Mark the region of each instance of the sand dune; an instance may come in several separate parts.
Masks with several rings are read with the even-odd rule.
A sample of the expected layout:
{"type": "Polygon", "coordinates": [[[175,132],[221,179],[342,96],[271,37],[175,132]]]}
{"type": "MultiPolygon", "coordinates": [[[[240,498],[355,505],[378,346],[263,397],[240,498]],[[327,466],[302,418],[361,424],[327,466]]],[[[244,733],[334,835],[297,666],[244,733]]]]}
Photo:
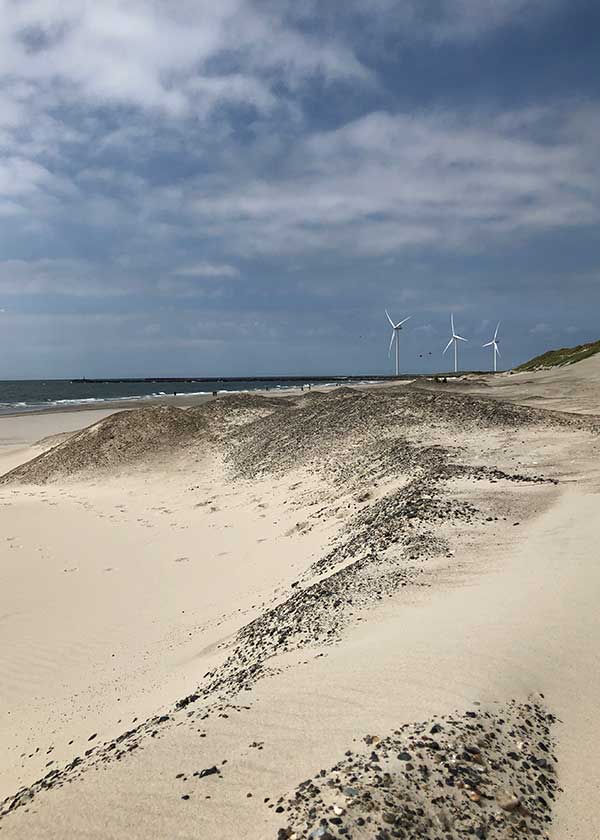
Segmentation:
{"type": "Polygon", "coordinates": [[[197,413],[166,406],[158,406],[117,412],[78,432],[68,435],[33,459],[17,467],[0,479],[0,484],[16,481],[40,484],[61,476],[67,478],[84,471],[113,468],[158,456],[162,453],[178,449],[199,436],[206,427],[197,413]]]}
{"type": "Polygon", "coordinates": [[[495,376],[473,378],[468,376],[457,382],[451,382],[451,388],[473,394],[481,394],[520,404],[535,406],[542,406],[546,409],[585,414],[600,414],[600,353],[572,365],[537,371],[500,374],[495,376]]]}
{"type": "MultiPolygon", "coordinates": [[[[597,419],[498,399],[497,378],[492,385],[447,385],[433,391],[397,386],[286,396],[236,395],[182,411],[136,410],[111,417],[68,437],[7,475],[0,493],[3,562],[0,612],[4,643],[0,657],[1,721],[0,827],[5,837],[373,837],[597,838],[600,826],[594,795],[600,773],[593,737],[600,680],[596,600],[600,579],[595,557],[600,444],[597,419]]],[[[62,433],[62,415],[46,416],[43,436],[62,433]]],[[[594,375],[589,366],[570,375],[592,392],[594,375]]],[[[558,404],[556,379],[547,384],[549,405],[558,404]]],[[[527,379],[519,386],[519,402],[527,403],[527,379]]]]}

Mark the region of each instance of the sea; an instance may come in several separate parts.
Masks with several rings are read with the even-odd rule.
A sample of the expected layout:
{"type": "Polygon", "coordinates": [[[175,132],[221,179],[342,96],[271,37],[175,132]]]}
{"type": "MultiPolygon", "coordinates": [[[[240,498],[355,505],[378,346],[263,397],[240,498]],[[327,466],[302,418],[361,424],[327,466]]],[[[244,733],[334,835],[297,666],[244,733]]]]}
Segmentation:
{"type": "Polygon", "coordinates": [[[329,381],[318,377],[314,379],[290,378],[241,379],[171,380],[165,379],[88,381],[74,380],[22,380],[0,381],[0,416],[28,411],[41,411],[52,408],[102,405],[106,402],[148,399],[167,396],[198,395],[234,392],[244,392],[268,388],[275,391],[313,384],[332,384],[336,381],[350,381],[342,378],[329,381]]]}

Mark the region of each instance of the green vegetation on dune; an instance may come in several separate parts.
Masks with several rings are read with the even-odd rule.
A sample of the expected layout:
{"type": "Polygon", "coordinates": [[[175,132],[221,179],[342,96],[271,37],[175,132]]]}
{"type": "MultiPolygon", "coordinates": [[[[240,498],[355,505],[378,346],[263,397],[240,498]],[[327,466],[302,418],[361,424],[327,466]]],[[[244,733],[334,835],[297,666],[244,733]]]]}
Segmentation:
{"type": "Polygon", "coordinates": [[[564,348],[548,351],[526,362],[515,369],[517,371],[530,371],[555,367],[562,366],[575,363],[594,355],[600,352],[600,340],[594,342],[580,345],[570,348],[564,348]]]}

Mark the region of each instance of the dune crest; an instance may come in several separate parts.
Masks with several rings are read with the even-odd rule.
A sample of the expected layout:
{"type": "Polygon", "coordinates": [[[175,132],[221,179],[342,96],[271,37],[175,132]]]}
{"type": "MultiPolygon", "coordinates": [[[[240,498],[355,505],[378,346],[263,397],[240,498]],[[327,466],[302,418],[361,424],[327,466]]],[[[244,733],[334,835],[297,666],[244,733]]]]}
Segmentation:
{"type": "Polygon", "coordinates": [[[42,484],[60,477],[68,478],[85,471],[105,469],[128,465],[155,457],[190,442],[206,429],[206,424],[196,415],[175,407],[157,406],[117,412],[80,431],[69,436],[38,456],[12,470],[0,478],[0,484],[15,482],[42,484]]]}

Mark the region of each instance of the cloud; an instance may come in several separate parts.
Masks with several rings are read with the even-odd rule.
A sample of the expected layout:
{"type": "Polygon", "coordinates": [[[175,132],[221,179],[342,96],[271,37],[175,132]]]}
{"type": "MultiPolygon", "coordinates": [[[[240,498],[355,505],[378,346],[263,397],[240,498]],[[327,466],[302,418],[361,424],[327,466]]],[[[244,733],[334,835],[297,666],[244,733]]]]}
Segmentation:
{"type": "Polygon", "coordinates": [[[45,258],[36,260],[11,259],[0,261],[0,293],[19,297],[43,295],[48,296],[64,295],[76,298],[95,298],[118,297],[141,288],[141,281],[134,275],[127,276],[122,271],[115,276],[115,272],[93,262],[69,258],[45,258]]]}
{"type": "Polygon", "coordinates": [[[548,334],[552,331],[552,327],[548,324],[544,322],[537,322],[534,326],[530,328],[529,333],[532,335],[544,335],[548,334]]]}
{"type": "Polygon", "coordinates": [[[411,332],[417,335],[421,335],[427,338],[438,335],[438,330],[430,323],[426,323],[412,328],[411,332]]]}
{"type": "Polygon", "coordinates": [[[188,266],[183,266],[171,272],[175,277],[204,278],[217,278],[221,277],[230,278],[235,278],[239,276],[240,272],[235,266],[227,264],[217,264],[206,262],[201,262],[188,266]]]}
{"type": "Polygon", "coordinates": [[[225,289],[223,284],[219,282],[239,278],[240,270],[234,265],[223,263],[212,263],[204,261],[200,261],[189,265],[184,265],[170,272],[166,275],[160,275],[155,288],[159,294],[174,298],[191,298],[204,301],[218,301],[225,296],[225,289]],[[209,283],[197,283],[200,281],[212,281],[209,283]]]}
{"type": "Polygon", "coordinates": [[[524,28],[551,15],[561,7],[563,0],[443,0],[439,5],[439,14],[429,22],[429,29],[433,37],[442,40],[472,40],[509,25],[519,28],[524,28]]]}
{"type": "Polygon", "coordinates": [[[21,157],[9,156],[0,160],[0,196],[11,199],[26,198],[30,196],[44,192],[49,195],[53,194],[58,195],[68,193],[72,193],[72,189],[68,183],[53,175],[50,171],[34,161],[21,157]]]}
{"type": "MultiPolygon", "coordinates": [[[[406,114],[378,109],[326,132],[303,125],[304,89],[309,83],[351,83],[372,94],[378,79],[360,58],[362,4],[350,3],[332,16],[312,1],[300,4],[232,0],[150,4],[142,0],[95,4],[64,0],[5,1],[0,50],[0,75],[11,82],[0,95],[0,129],[5,153],[0,164],[0,216],[23,215],[50,226],[60,223],[62,209],[97,226],[123,228],[132,212],[139,212],[159,237],[199,221],[207,237],[225,236],[224,224],[231,225],[233,246],[238,253],[298,252],[332,246],[374,256],[395,253],[404,246],[464,240],[468,216],[487,219],[486,229],[510,233],[517,224],[542,228],[558,224],[594,223],[595,215],[585,194],[589,175],[581,157],[584,136],[592,170],[591,111],[571,123],[571,134],[550,145],[527,139],[549,116],[535,108],[493,116],[434,113],[406,114]],[[177,159],[187,161],[186,179],[156,184],[166,162],[175,169],[177,159]],[[251,108],[250,142],[241,142],[235,120],[249,121],[243,108],[251,108]],[[540,174],[546,166],[549,184],[543,185],[540,174]],[[456,223],[441,218],[450,210],[456,223]],[[142,167],[158,158],[156,169],[142,167]]],[[[445,0],[435,5],[375,0],[370,17],[379,28],[375,40],[398,28],[417,41],[425,33],[478,31],[516,18],[522,26],[561,6],[558,0],[445,0]]]]}
{"type": "Polygon", "coordinates": [[[52,153],[58,139],[62,142],[86,142],[86,123],[94,109],[121,109],[120,122],[131,123],[128,107],[146,114],[157,113],[170,120],[203,120],[226,106],[247,107],[264,116],[285,108],[297,113],[297,97],[312,83],[357,85],[373,92],[379,80],[363,56],[375,57],[386,50],[386,43],[393,34],[400,49],[418,41],[472,40],[510,24],[522,27],[533,25],[565,6],[565,0],[444,0],[431,4],[413,0],[372,0],[367,13],[363,2],[350,0],[334,10],[312,0],[300,4],[286,0],[187,0],[159,2],[107,0],[97,3],[63,0],[2,0],[2,27],[0,31],[0,78],[10,83],[0,88],[0,140],[26,127],[30,151],[52,153]],[[62,116],[70,110],[80,126],[70,125],[62,116]]]}
{"type": "Polygon", "coordinates": [[[401,50],[404,46],[415,42],[424,45],[463,44],[487,38],[508,28],[523,30],[539,25],[566,7],[566,0],[435,0],[431,3],[420,0],[373,0],[367,5],[361,0],[345,0],[343,6],[327,13],[319,0],[305,0],[301,3],[286,3],[281,0],[272,0],[271,11],[285,9],[285,18],[300,25],[309,26],[317,20],[328,35],[343,33],[351,43],[357,30],[362,35],[362,53],[370,48],[373,52],[385,49],[384,44],[394,38],[394,50],[401,50]]]}
{"type": "MultiPolygon", "coordinates": [[[[438,248],[480,248],[483,241],[561,227],[597,224],[600,217],[597,195],[599,179],[586,150],[593,145],[593,120],[588,131],[580,124],[575,135],[566,128],[571,120],[578,121],[567,109],[551,116],[556,125],[554,139],[545,132],[543,141],[535,139],[535,127],[550,116],[545,112],[500,114],[486,119],[480,112],[466,113],[439,112],[416,114],[374,112],[334,130],[310,134],[295,145],[285,167],[279,167],[277,178],[249,176],[244,182],[236,170],[228,183],[226,171],[213,181],[196,179],[181,187],[173,201],[212,238],[227,237],[229,249],[246,256],[261,254],[302,254],[332,250],[366,256],[391,256],[411,247],[432,245],[438,248]]],[[[149,199],[166,208],[161,196],[149,199]]]]}
{"type": "Polygon", "coordinates": [[[268,87],[260,78],[274,71],[295,86],[315,73],[330,78],[345,78],[365,75],[365,70],[346,46],[335,42],[324,45],[316,38],[285,26],[280,14],[265,14],[260,4],[241,0],[221,0],[217,4],[204,0],[152,3],[141,0],[105,0],[101,3],[82,3],[77,0],[3,0],[3,29],[0,38],[0,75],[11,76],[28,83],[55,102],[75,100],[98,105],[121,104],[160,110],[177,117],[217,101],[232,99],[269,109],[274,101],[268,87]],[[244,76],[237,70],[230,69],[244,67],[244,76]],[[219,63],[229,69],[219,72],[219,63]]]}
{"type": "MultiPolygon", "coordinates": [[[[105,288],[114,288],[119,277],[125,285],[158,275],[180,281],[197,279],[232,279],[241,272],[233,262],[263,259],[305,263],[307,259],[396,259],[408,252],[475,253],[490,244],[511,243],[547,231],[596,225],[600,220],[599,181],[593,152],[599,109],[565,103],[554,109],[535,107],[488,115],[479,109],[394,113],[378,110],[330,130],[308,131],[278,147],[261,143],[244,148],[226,136],[207,159],[186,158],[192,172],[186,177],[168,176],[145,165],[122,170],[106,160],[80,167],[72,176],[13,155],[0,162],[0,215],[24,216],[25,223],[59,231],[74,221],[97,233],[103,263],[122,266],[105,288]],[[197,255],[207,247],[215,257],[208,262],[197,255]],[[182,241],[191,254],[180,255],[182,241]],[[122,268],[126,253],[129,272],[122,268]]],[[[86,274],[73,264],[58,264],[62,279],[52,272],[57,287],[86,274]]],[[[46,266],[40,265],[23,280],[24,288],[34,287],[46,266]]],[[[88,271],[92,278],[108,271],[91,264],[88,271]]],[[[170,134],[165,153],[171,166],[178,165],[169,148],[170,134]]],[[[177,285],[164,279],[161,288],[177,292],[177,285]]],[[[82,282],[83,289],[102,285],[101,281],[82,282]]],[[[132,144],[147,147],[141,136],[132,144]]]]}

